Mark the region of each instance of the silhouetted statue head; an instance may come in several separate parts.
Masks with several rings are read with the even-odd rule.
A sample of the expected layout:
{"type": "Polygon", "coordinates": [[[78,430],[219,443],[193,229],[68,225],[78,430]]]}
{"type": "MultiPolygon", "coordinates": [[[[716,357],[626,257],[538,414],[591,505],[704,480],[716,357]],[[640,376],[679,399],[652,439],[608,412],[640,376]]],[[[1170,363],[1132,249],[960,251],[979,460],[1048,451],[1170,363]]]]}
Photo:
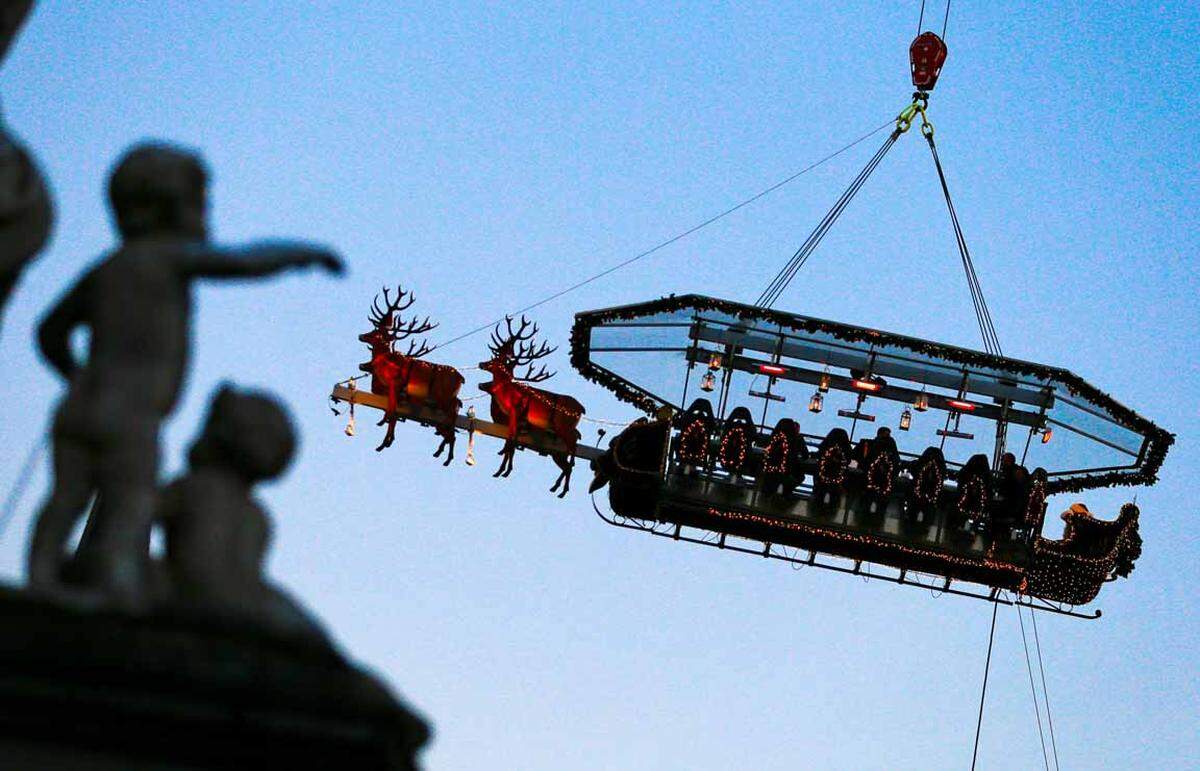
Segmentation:
{"type": "Polygon", "coordinates": [[[234,470],[249,483],[275,478],[285,470],[294,455],[296,444],[295,432],[286,409],[275,399],[263,393],[238,390],[228,384],[221,387],[212,400],[203,433],[192,446],[189,455],[191,467],[215,466],[234,470]]]}
{"type": "Polygon", "coordinates": [[[108,190],[110,203],[118,229],[125,240],[157,236],[179,237],[200,240],[207,239],[207,173],[204,163],[198,155],[180,147],[163,142],[145,142],[133,146],[120,157],[110,176],[108,190]]]}
{"type": "Polygon", "coordinates": [[[0,61],[7,55],[8,50],[27,17],[33,5],[33,0],[6,0],[0,4],[0,61]]]}

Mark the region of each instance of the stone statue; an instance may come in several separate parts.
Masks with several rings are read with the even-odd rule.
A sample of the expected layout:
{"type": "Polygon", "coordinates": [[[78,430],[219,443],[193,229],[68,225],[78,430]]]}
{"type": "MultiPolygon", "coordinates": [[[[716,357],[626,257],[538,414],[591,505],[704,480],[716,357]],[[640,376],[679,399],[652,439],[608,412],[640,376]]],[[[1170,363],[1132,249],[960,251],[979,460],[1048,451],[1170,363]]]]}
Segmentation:
{"type": "MultiPolygon", "coordinates": [[[[0,116],[0,315],[24,268],[41,250],[48,238],[53,220],[53,211],[50,197],[42,178],[30,155],[9,133],[0,116]]],[[[33,4],[32,0],[2,0],[0,4],[0,62],[5,57],[33,4]]]]}
{"type": "Polygon", "coordinates": [[[213,397],[205,426],[189,452],[189,471],[162,491],[157,515],[165,534],[165,559],[156,572],[158,603],[177,610],[196,612],[263,628],[279,636],[323,642],[327,639],[320,626],[283,593],[263,580],[263,568],[272,530],[268,516],[252,495],[254,484],[280,476],[293,457],[297,439],[285,408],[269,395],[236,390],[224,385],[213,397]]]}
{"type": "Polygon", "coordinates": [[[221,247],[207,242],[207,173],[199,156],[165,143],[143,143],[125,152],[109,178],[108,193],[122,244],[92,268],[54,305],[39,327],[39,343],[43,357],[70,384],[52,423],[54,487],[36,518],[28,559],[30,588],[51,592],[61,588],[65,548],[73,527],[95,495],[86,535],[75,556],[81,583],[99,601],[129,610],[143,609],[149,601],[145,568],[150,529],[156,516],[161,424],[176,406],[189,358],[192,284],[196,279],[263,277],[291,267],[319,266],[334,274],[342,272],[341,260],[326,248],[293,241],[262,241],[242,247],[221,247]],[[88,359],[78,364],[69,348],[72,333],[81,326],[90,329],[88,359]]]}

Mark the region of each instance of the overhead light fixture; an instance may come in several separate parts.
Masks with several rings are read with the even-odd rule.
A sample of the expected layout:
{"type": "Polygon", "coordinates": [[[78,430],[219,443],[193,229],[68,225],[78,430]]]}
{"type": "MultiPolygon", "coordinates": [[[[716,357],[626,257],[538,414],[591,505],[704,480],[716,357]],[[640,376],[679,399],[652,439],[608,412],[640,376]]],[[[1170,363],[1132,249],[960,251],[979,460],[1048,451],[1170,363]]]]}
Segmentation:
{"type": "Polygon", "coordinates": [[[851,385],[856,389],[867,392],[876,393],[883,389],[885,383],[881,380],[870,378],[855,378],[851,380],[851,385]]]}
{"type": "Polygon", "coordinates": [[[709,358],[708,367],[709,369],[714,371],[720,369],[722,366],[722,358],[720,353],[713,352],[709,358]]]}
{"type": "Polygon", "coordinates": [[[913,403],[913,409],[919,412],[927,411],[929,407],[928,395],[923,391],[917,395],[913,403]]]}
{"type": "Polygon", "coordinates": [[[1053,435],[1053,429],[1049,428],[1045,428],[1042,432],[1041,441],[1042,444],[1046,444],[1049,443],[1053,435]]]}
{"type": "Polygon", "coordinates": [[[715,387],[715,383],[716,379],[712,371],[708,372],[702,377],[700,385],[701,390],[708,392],[712,392],[715,387]]]}
{"type": "Polygon", "coordinates": [[[823,408],[823,396],[820,390],[816,390],[810,399],[808,410],[811,412],[816,413],[820,413],[823,408]]]}
{"type": "Polygon", "coordinates": [[[786,397],[782,395],[769,392],[770,391],[758,391],[751,389],[748,393],[749,396],[779,402],[786,402],[786,397]]]}
{"type": "Polygon", "coordinates": [[[912,412],[907,408],[905,408],[901,415],[899,425],[900,430],[907,431],[910,429],[912,421],[912,412]]]}
{"type": "Polygon", "coordinates": [[[826,370],[821,376],[818,387],[818,390],[823,393],[828,392],[830,388],[830,374],[826,370]]]}

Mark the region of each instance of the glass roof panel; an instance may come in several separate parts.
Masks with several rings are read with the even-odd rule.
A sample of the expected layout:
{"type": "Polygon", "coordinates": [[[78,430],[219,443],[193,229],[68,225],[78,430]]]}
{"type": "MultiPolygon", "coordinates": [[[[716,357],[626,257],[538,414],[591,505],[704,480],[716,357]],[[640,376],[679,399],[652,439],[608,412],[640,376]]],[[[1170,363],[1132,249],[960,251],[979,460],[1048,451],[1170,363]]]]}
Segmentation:
{"type": "Polygon", "coordinates": [[[799,419],[805,433],[822,435],[835,425],[862,431],[866,424],[837,416],[838,409],[853,410],[859,396],[867,397],[860,411],[877,416],[877,425],[896,425],[900,412],[921,400],[929,401],[929,412],[917,414],[912,431],[896,435],[902,451],[918,453],[931,444],[942,444],[948,459],[960,462],[978,451],[991,455],[1000,433],[1006,435],[1006,448],[1060,477],[1088,478],[1083,486],[1091,486],[1099,474],[1117,471],[1119,482],[1145,466],[1149,454],[1154,467],[1145,472],[1152,478],[1171,436],[1123,407],[1065,370],[894,334],[698,296],[685,296],[577,315],[574,360],[584,374],[648,409],[666,404],[680,410],[698,396],[705,395],[720,409],[720,393],[727,393],[724,413],[743,404],[767,427],[784,415],[799,419]],[[828,408],[820,416],[807,411],[809,397],[823,379],[829,379],[828,408]],[[714,370],[715,393],[698,390],[714,353],[720,355],[720,366],[714,370]],[[936,429],[953,430],[957,423],[959,431],[973,438],[938,436],[936,429]],[[878,384],[879,392],[863,393],[863,380],[878,384]],[[784,402],[762,398],[767,385],[784,402]],[[1053,430],[1050,443],[1041,443],[1045,430],[1053,430]],[[1147,453],[1152,439],[1160,444],[1156,452],[1147,453]]]}

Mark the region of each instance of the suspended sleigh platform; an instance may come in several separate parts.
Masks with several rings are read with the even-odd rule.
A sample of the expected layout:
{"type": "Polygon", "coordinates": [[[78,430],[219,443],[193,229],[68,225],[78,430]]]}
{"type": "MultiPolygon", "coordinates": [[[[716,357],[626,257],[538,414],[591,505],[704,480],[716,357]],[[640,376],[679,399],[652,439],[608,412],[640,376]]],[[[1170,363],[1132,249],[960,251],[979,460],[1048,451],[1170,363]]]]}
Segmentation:
{"type": "MultiPolygon", "coordinates": [[[[1094,600],[1105,582],[1129,575],[1141,551],[1137,507],[1127,503],[1113,520],[1096,519],[1081,502],[1064,513],[1063,538],[1043,537],[1047,496],[1118,485],[1152,485],[1174,436],[1066,369],[1005,357],[954,205],[926,107],[947,53],[943,39],[927,30],[909,47],[913,94],[881,146],[752,305],[691,294],[577,314],[571,337],[571,362],[580,374],[646,413],[615,436],[606,450],[579,444],[582,403],[536,385],[552,377],[540,363],[555,350],[536,340],[536,323],[506,317],[494,325],[488,358],[477,366],[492,379],[477,386],[490,396],[489,422],[461,412],[462,372],[422,357],[488,328],[486,324],[435,347],[417,339],[437,324],[401,315],[414,301],[403,289],[372,304],[372,330],[358,337],[371,350],[369,391],[345,381],[334,388],[332,399],[382,409],[389,430],[377,450],[392,444],[396,422],[410,421],[435,428],[450,465],[457,433],[482,434],[505,440],[497,477],[511,474],[515,450],[530,449],[553,460],[560,473],[550,491],[566,496],[576,458],[588,460],[594,473],[590,493],[607,488],[611,516],[595,509],[608,523],[680,540],[971,597],[1090,618],[1101,615],[1073,610],[1094,600]],[[951,223],[985,351],[980,351],[772,309],[841,214],[899,139],[917,125],[929,149],[951,223]]],[[[801,172],[638,255],[530,306],[529,310],[626,266],[730,214],[798,176],[801,172]]]]}
{"type": "Polygon", "coordinates": [[[1106,486],[1152,484],[1173,437],[1067,370],[933,342],[694,294],[578,314],[572,333],[572,363],[580,373],[651,416],[622,431],[595,464],[594,491],[607,485],[612,523],[660,535],[796,562],[993,600],[1005,591],[1050,610],[1091,603],[1106,580],[1129,572],[1140,550],[1136,507],[1128,505],[1112,523],[1094,519],[1082,506],[1070,513],[1063,541],[1041,537],[1047,495],[1106,486]],[[846,567],[818,558],[822,554],[845,559],[846,567]],[[953,586],[954,582],[982,585],[983,591],[953,586]]]}

